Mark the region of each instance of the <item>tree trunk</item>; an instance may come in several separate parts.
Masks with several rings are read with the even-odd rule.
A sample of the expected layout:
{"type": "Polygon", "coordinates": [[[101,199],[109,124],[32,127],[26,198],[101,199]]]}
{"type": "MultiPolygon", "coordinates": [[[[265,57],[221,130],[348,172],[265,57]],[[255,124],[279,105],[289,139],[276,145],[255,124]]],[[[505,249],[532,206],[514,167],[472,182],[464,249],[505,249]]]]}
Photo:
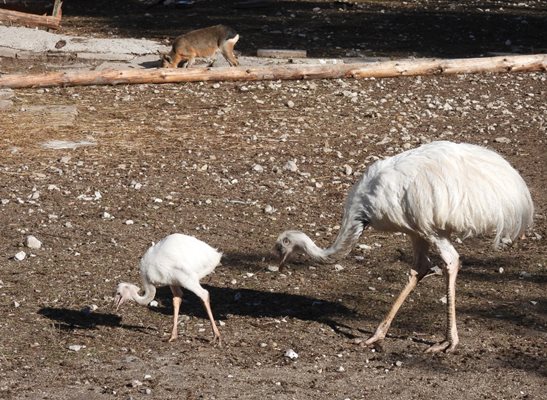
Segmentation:
{"type": "Polygon", "coordinates": [[[27,26],[38,27],[44,27],[52,29],[59,29],[61,20],[61,16],[60,12],[55,16],[39,15],[26,13],[15,11],[10,10],[0,9],[0,21],[5,21],[11,23],[15,23],[27,26]]]}
{"type": "Polygon", "coordinates": [[[436,59],[417,59],[369,63],[349,64],[311,65],[297,64],[266,66],[209,68],[204,67],[184,69],[160,69],[80,71],[57,72],[32,75],[8,75],[0,76],[0,87],[17,88],[89,85],[193,82],[198,81],[242,81],[316,79],[383,77],[492,72],[520,72],[547,71],[547,54],[523,55],[480,58],[440,60],[436,59]]]}

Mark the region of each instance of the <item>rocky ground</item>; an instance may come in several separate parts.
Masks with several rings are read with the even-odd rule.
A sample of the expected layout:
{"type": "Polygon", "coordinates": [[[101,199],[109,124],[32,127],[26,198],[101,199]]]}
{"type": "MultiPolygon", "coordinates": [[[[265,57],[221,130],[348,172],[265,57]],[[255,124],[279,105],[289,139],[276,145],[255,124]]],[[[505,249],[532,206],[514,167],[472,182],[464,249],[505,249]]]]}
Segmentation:
{"type": "MultiPolygon", "coordinates": [[[[340,399],[431,398],[474,399],[543,398],[546,369],[546,190],[547,76],[543,73],[385,79],[87,87],[3,91],[0,95],[0,296],[0,395],[9,399],[148,399],[257,399],[340,399]],[[524,238],[505,250],[493,251],[489,237],[455,242],[464,264],[458,279],[457,308],[461,343],[456,354],[423,354],[423,350],[443,337],[445,323],[444,284],[439,276],[425,280],[405,303],[382,347],[371,349],[363,346],[405,282],[412,255],[406,236],[367,230],[352,253],[336,265],[320,265],[299,257],[283,274],[276,270],[271,251],[278,233],[289,228],[303,229],[323,247],[332,242],[339,228],[343,202],[349,188],[372,161],[440,139],[486,145],[508,159],[527,181],[536,205],[535,225],[524,238]],[[155,306],[124,305],[118,313],[110,305],[118,281],[139,282],[137,262],[149,245],[174,231],[195,235],[225,252],[222,264],[203,283],[211,295],[213,311],[224,339],[223,348],[212,346],[209,323],[197,296],[185,291],[178,342],[167,343],[171,328],[171,299],[169,290],[159,290],[155,306]]],[[[359,5],[319,2],[284,2],[275,9],[229,9],[214,2],[199,2],[192,10],[150,9],[131,3],[127,20],[147,24],[158,14],[210,16],[223,11],[230,19],[255,13],[290,25],[300,9],[327,8],[331,19],[375,18],[412,12],[421,15],[484,15],[519,24],[511,41],[530,50],[536,45],[534,29],[546,21],[541,2],[522,2],[520,6],[488,1],[479,13],[474,6],[428,1],[411,5],[397,2],[365,2],[359,5]]],[[[78,15],[82,2],[74,2],[64,19],[65,33],[105,36],[104,26],[123,18],[106,18],[104,9],[78,15]]],[[[290,42],[295,49],[304,45],[318,56],[340,56],[351,47],[322,51],[311,27],[305,36],[290,42]]],[[[1,71],[44,70],[45,60],[1,60],[1,71]]],[[[496,41],[480,41],[480,51],[501,51],[496,41]]],[[[166,22],[159,20],[148,37],[158,39],[166,22]]],[[[413,28],[416,36],[428,36],[420,23],[413,28]]],[[[111,2],[113,12],[127,6],[111,2]]],[[[122,29],[113,32],[119,37],[131,33],[122,29]]],[[[466,47],[445,52],[467,53],[466,47]]],[[[49,60],[49,70],[62,63],[49,60]]]]}

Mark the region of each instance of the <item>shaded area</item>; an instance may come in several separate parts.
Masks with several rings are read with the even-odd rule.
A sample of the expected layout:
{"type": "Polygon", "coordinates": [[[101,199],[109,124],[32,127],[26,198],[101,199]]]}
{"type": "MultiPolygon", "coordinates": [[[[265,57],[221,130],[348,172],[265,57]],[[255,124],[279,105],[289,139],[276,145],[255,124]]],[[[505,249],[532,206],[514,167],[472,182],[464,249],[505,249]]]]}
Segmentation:
{"type": "MultiPolygon", "coordinates": [[[[332,318],[337,316],[350,317],[355,317],[357,313],[340,303],[299,295],[250,289],[241,289],[223,288],[206,285],[202,285],[210,294],[212,308],[215,318],[224,319],[229,315],[238,315],[253,318],[294,318],[306,321],[314,321],[332,325],[337,325],[332,318]]],[[[200,300],[191,292],[184,290],[183,303],[181,307],[181,313],[207,319],[207,316],[200,300]]],[[[154,310],[172,316],[172,309],[171,305],[172,299],[171,291],[167,288],[160,288],[157,293],[156,298],[169,307],[160,307],[154,310]]]]}
{"type": "Polygon", "coordinates": [[[94,329],[99,326],[116,327],[122,326],[121,327],[132,330],[139,331],[156,330],[154,329],[140,326],[121,324],[122,317],[121,316],[109,313],[101,313],[89,312],[64,308],[43,307],[37,313],[55,322],[56,328],[63,330],[86,329],[94,329]]]}
{"type": "Polygon", "coordinates": [[[370,56],[468,57],[496,53],[537,53],[547,51],[543,33],[547,31],[547,7],[540,4],[534,5],[500,2],[482,2],[480,6],[468,3],[456,4],[452,2],[432,5],[427,2],[390,3],[372,2],[347,3],[322,1],[268,1],[258,7],[241,8],[235,1],[198,1],[190,8],[157,6],[151,7],[137,1],[79,1],[66,2],[64,26],[69,29],[86,30],[88,24],[102,24],[105,32],[128,37],[143,37],[170,40],[180,34],[196,28],[222,23],[230,25],[242,35],[236,49],[247,55],[255,55],[257,48],[306,49],[311,57],[370,56]]]}

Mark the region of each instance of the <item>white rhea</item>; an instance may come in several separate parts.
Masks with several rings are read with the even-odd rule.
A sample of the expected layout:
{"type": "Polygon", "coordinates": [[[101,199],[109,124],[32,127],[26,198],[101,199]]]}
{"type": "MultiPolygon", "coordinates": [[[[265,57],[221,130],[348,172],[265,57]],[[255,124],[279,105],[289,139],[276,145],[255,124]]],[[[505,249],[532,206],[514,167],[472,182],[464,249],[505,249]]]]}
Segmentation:
{"type": "Polygon", "coordinates": [[[437,250],[444,262],[443,269],[446,281],[447,299],[447,332],[445,340],[430,347],[427,351],[453,351],[459,342],[456,324],[455,299],[455,282],[460,265],[459,256],[450,241],[451,234],[456,234],[464,237],[495,232],[495,247],[504,238],[517,239],[532,223],[534,208],[528,187],[517,171],[497,153],[477,145],[439,141],[422,146],[376,162],[370,166],[359,181],[351,189],[346,200],[341,228],[333,244],[325,249],[320,249],[305,233],[298,231],[287,231],[278,236],[276,248],[281,260],[281,268],[292,253],[301,251],[317,261],[330,262],[349,254],[367,225],[382,231],[402,232],[408,235],[413,245],[414,259],[409,281],[397,298],[389,312],[366,343],[370,345],[385,338],[393,318],[408,295],[424,277],[431,274],[431,266],[428,253],[430,247],[437,250]]]}
{"type": "Polygon", "coordinates": [[[142,305],[147,305],[153,300],[156,293],[156,286],[169,286],[173,294],[173,328],[169,342],[175,340],[178,336],[178,316],[182,298],[182,287],[187,289],[194,293],[202,300],[211,323],[215,339],[221,344],[221,337],[213,317],[210,305],[209,292],[200,285],[200,279],[211,273],[220,262],[222,254],[206,243],[194,237],[176,233],[168,236],[149,248],[140,261],[140,273],[144,289],[144,295],[139,295],[140,288],[130,283],[122,283],[118,285],[114,302],[118,309],[125,301],[133,300],[142,305]]]}

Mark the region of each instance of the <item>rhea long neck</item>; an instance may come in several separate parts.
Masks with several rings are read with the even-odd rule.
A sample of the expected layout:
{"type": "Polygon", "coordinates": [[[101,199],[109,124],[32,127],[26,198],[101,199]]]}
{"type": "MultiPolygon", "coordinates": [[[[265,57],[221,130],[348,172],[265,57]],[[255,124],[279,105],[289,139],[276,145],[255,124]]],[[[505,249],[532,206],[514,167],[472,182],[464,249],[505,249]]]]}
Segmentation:
{"type": "Polygon", "coordinates": [[[342,226],[333,244],[326,249],[322,249],[315,244],[311,238],[305,234],[300,235],[299,245],[306,254],[317,261],[329,263],[344,257],[350,252],[359,238],[363,230],[364,226],[363,222],[347,218],[344,218],[342,226]]]}
{"type": "Polygon", "coordinates": [[[138,304],[143,305],[147,305],[154,299],[156,292],[156,287],[148,281],[145,279],[143,279],[144,291],[144,295],[140,296],[138,293],[138,287],[132,295],[133,300],[135,300],[138,304]]]}

